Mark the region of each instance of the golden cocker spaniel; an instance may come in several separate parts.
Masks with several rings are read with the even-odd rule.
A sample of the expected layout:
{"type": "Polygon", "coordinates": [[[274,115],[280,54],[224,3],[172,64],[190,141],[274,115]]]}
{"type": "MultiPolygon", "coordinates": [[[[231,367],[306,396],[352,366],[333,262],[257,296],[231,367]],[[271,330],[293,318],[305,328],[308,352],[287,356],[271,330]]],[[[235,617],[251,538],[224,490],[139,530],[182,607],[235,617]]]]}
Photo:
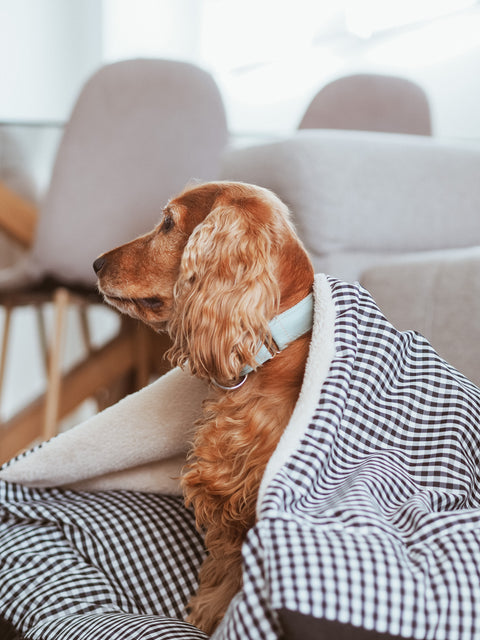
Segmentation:
{"type": "Polygon", "coordinates": [[[311,334],[308,330],[279,352],[272,336],[269,324],[274,317],[305,299],[312,291],[314,274],[311,262],[290,221],[287,207],[269,190],[243,183],[213,182],[187,188],[165,206],[161,220],[153,231],[102,255],[94,263],[99,289],[106,301],[121,311],[143,321],[158,331],[168,331],[174,343],[168,355],[173,365],[187,366],[192,374],[210,383],[210,393],[203,407],[203,415],[197,424],[193,444],[182,479],[186,505],[193,505],[197,525],[204,533],[208,554],[200,570],[198,591],[189,604],[188,620],[210,634],[224,615],[230,601],[241,586],[241,547],[248,530],[255,525],[257,493],[265,467],[293,411],[301,387],[311,334]],[[273,356],[261,366],[257,360],[260,344],[273,356]]]}

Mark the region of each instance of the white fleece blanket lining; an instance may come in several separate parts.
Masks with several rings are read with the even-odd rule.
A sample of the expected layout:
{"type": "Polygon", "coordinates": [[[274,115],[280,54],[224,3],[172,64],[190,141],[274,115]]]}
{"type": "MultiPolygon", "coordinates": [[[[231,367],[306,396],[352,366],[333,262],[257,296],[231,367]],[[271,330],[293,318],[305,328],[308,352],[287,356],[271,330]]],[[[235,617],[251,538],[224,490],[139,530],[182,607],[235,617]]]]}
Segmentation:
{"type": "Polygon", "coordinates": [[[263,497],[271,481],[297,447],[307,428],[318,400],[318,391],[322,386],[327,375],[335,352],[334,341],[335,315],[335,307],[332,299],[330,287],[326,278],[323,274],[318,274],[315,279],[314,285],[315,317],[309,354],[306,365],[304,378],[299,397],[289,422],[266,468],[260,487],[257,502],[257,512],[259,512],[263,497]]]}
{"type": "MultiPolygon", "coordinates": [[[[133,490],[175,494],[180,494],[179,477],[189,445],[193,425],[201,413],[201,405],[207,393],[206,385],[181,369],[174,369],[154,383],[26,454],[8,464],[0,472],[0,479],[33,487],[66,487],[84,490],[133,490]]],[[[300,396],[290,421],[266,469],[259,493],[259,504],[270,482],[297,446],[307,427],[322,384],[328,372],[334,352],[334,337],[335,309],[326,275],[318,274],[315,279],[314,289],[315,309],[311,344],[300,396]]]]}

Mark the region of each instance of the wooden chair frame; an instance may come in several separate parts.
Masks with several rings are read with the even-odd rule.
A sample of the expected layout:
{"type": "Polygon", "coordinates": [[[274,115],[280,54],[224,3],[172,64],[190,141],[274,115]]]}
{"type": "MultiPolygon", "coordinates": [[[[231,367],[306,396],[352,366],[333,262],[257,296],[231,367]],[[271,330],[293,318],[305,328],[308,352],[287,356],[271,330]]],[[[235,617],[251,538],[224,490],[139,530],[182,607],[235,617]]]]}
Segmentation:
{"type": "MultiPolygon", "coordinates": [[[[0,369],[0,400],[8,358],[8,346],[14,308],[21,306],[32,306],[36,313],[39,339],[45,363],[47,384],[45,392],[0,426],[0,464],[36,442],[52,438],[58,431],[58,423],[89,397],[95,398],[100,409],[112,404],[128,393],[140,388],[147,384],[153,372],[159,375],[168,370],[168,365],[163,361],[163,356],[170,343],[167,336],[159,336],[145,326],[125,316],[120,316],[120,331],[108,342],[97,349],[91,344],[88,311],[90,306],[102,303],[95,291],[80,293],[59,285],[47,291],[31,290],[4,292],[0,293],[0,304],[6,309],[1,342],[0,369]],[[67,322],[67,312],[72,306],[76,309],[79,317],[86,358],[66,373],[62,368],[67,322]],[[44,321],[44,306],[53,303],[54,315],[52,340],[48,339],[44,321]]],[[[31,244],[35,227],[36,212],[33,206],[0,184],[0,225],[10,237],[24,246],[31,244]]]]}

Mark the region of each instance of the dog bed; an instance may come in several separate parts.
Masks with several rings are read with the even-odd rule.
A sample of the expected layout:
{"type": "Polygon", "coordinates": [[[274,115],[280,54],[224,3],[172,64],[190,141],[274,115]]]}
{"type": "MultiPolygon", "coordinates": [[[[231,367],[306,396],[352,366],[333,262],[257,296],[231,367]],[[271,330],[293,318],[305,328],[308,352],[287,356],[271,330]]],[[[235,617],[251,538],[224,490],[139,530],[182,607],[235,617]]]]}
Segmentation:
{"type": "MultiPolygon", "coordinates": [[[[480,637],[480,526],[479,447],[480,390],[438,356],[423,337],[413,332],[399,332],[385,319],[366,290],[320,275],[315,280],[315,320],[304,382],[293,416],[265,471],[258,500],[258,522],[248,535],[243,550],[243,587],[233,600],[213,638],[219,639],[400,638],[462,640],[480,637]]],[[[203,555],[202,542],[194,531],[192,515],[181,504],[176,477],[205,388],[186,373],[175,370],[143,391],[6,465],[0,473],[0,614],[29,639],[199,638],[205,636],[181,620],[183,607],[195,585],[195,575],[203,555]]]]}

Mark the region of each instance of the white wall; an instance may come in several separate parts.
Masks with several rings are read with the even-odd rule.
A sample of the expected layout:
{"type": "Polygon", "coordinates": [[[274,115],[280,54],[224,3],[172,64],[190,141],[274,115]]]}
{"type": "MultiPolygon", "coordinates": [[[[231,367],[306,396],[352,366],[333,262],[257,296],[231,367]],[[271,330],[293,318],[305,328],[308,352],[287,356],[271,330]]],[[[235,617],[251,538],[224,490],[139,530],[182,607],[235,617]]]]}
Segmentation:
{"type": "MultiPolygon", "coordinates": [[[[15,121],[29,123],[33,121],[66,121],[82,83],[102,63],[102,4],[100,0],[0,0],[0,121],[15,121]]],[[[7,418],[41,391],[45,382],[42,360],[36,335],[35,317],[31,309],[22,308],[14,313],[8,363],[0,410],[0,421],[7,418]]],[[[6,127],[7,134],[14,136],[25,159],[26,168],[33,176],[39,192],[43,191],[48,181],[50,168],[58,140],[58,130],[53,127],[40,130],[27,126],[6,127]]],[[[79,357],[78,330],[72,322],[67,345],[67,358],[71,362],[79,357]]],[[[3,324],[3,310],[0,310],[0,329],[3,324]]]]}
{"type": "Polygon", "coordinates": [[[199,60],[201,56],[201,42],[202,0],[123,0],[103,0],[103,32],[102,36],[103,58],[106,62],[123,58],[143,56],[165,57],[191,61],[199,60]]]}
{"type": "Polygon", "coordinates": [[[406,27],[401,33],[387,32],[361,39],[347,32],[342,6],[372,5],[372,0],[355,3],[337,0],[246,0],[240,3],[229,0],[0,0],[0,122],[4,119],[65,119],[82,83],[100,64],[128,57],[155,56],[190,60],[208,68],[214,75],[224,95],[231,128],[236,133],[254,132],[271,135],[280,135],[295,128],[311,96],[329,79],[353,71],[374,71],[406,75],[421,82],[431,97],[437,136],[480,139],[480,87],[477,79],[480,73],[480,8],[472,7],[452,16],[414,27],[406,27]]]}
{"type": "Polygon", "coordinates": [[[100,64],[102,55],[102,3],[98,0],[0,0],[0,120],[63,120],[67,117],[80,85],[89,74],[100,64]]]}
{"type": "Polygon", "coordinates": [[[103,58],[107,61],[138,55],[174,57],[198,63],[211,71],[220,87],[226,106],[231,132],[242,135],[279,136],[296,128],[311,97],[330,79],[353,72],[373,72],[403,75],[419,82],[428,93],[432,107],[435,134],[442,137],[480,139],[480,40],[480,7],[469,0],[410,0],[401,3],[389,0],[245,0],[236,3],[232,0],[103,0],[103,58]],[[409,18],[421,20],[415,24],[409,24],[409,18]],[[396,25],[403,17],[405,24],[396,25]],[[431,15],[435,19],[421,21],[431,15]],[[375,26],[385,28],[375,32],[375,26]],[[456,8],[457,12],[443,15],[456,8]]]}

